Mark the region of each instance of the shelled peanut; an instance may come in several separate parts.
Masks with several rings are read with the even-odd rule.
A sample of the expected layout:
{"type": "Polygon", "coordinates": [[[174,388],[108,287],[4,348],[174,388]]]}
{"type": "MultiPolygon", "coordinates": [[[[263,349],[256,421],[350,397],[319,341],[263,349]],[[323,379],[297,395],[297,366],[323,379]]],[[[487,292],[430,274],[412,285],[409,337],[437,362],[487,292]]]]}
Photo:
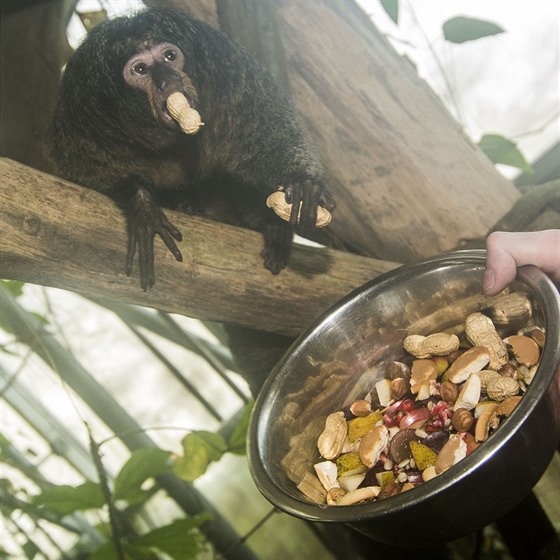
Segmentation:
{"type": "MultiPolygon", "coordinates": [[[[322,460],[313,465],[316,475],[326,493],[325,500],[328,505],[348,505],[386,498],[411,489],[443,473],[468,455],[491,436],[518,404],[537,370],[545,336],[542,329],[533,325],[530,300],[523,294],[514,293],[497,302],[483,313],[477,312],[465,317],[464,329],[459,335],[441,332],[426,336],[413,334],[405,338],[403,345],[405,352],[403,360],[388,363],[384,378],[376,382],[371,391],[341,410],[333,411],[325,420],[324,428],[317,441],[317,447],[322,460]],[[509,306],[513,309],[508,319],[509,306]]],[[[300,490],[305,493],[305,484],[300,484],[300,490]]]]}

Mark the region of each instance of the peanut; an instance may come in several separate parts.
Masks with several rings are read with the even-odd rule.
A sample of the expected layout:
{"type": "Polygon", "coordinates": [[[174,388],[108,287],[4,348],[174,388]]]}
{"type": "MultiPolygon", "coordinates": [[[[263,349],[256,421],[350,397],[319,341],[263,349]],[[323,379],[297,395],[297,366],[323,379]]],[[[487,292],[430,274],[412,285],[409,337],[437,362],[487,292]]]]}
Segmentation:
{"type": "Polygon", "coordinates": [[[499,336],[491,319],[481,313],[477,312],[468,316],[465,322],[465,333],[467,337],[474,346],[482,346],[486,348],[490,354],[490,369],[497,370],[508,361],[508,352],[505,344],[499,336]]]}
{"type": "Polygon", "coordinates": [[[326,418],[325,427],[318,439],[317,445],[320,455],[326,459],[330,460],[336,457],[340,452],[344,443],[348,430],[345,418],[344,413],[339,411],[332,413],[326,418]]]}
{"type": "MultiPolygon", "coordinates": [[[[267,199],[266,203],[279,217],[286,221],[290,221],[291,209],[292,205],[287,203],[285,199],[285,193],[280,190],[273,192],[267,199]]],[[[321,228],[327,226],[330,222],[333,216],[325,207],[318,206],[317,209],[316,228],[321,228]]],[[[298,222],[300,218],[300,215],[298,215],[298,222]]]]}
{"type": "Polygon", "coordinates": [[[173,92],[167,99],[166,103],[169,114],[177,121],[183,132],[190,135],[197,133],[199,129],[204,123],[202,123],[200,115],[195,109],[191,107],[186,97],[180,92],[173,92]]]}
{"type": "Polygon", "coordinates": [[[460,344],[459,339],[456,335],[439,332],[427,336],[417,335],[410,335],[405,338],[404,343],[404,347],[407,352],[418,358],[427,358],[433,356],[444,356],[457,350],[460,344]]]}

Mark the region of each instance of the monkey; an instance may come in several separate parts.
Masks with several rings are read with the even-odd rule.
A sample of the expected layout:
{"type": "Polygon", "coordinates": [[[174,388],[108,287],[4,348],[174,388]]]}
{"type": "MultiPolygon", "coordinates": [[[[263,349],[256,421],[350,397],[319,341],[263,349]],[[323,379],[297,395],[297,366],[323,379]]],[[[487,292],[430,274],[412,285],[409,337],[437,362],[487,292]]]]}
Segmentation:
{"type": "Polygon", "coordinates": [[[163,208],[178,209],[263,233],[263,266],[276,275],[287,266],[295,230],[304,234],[313,230],[319,205],[332,211],[336,203],[324,184],[323,168],[291,100],[282,93],[272,77],[226,35],[184,13],[163,8],[154,8],[106,21],[93,28],[71,56],[62,75],[52,118],[46,137],[47,151],[59,176],[111,196],[127,217],[128,241],[125,270],[130,277],[137,253],[141,289],[147,290],[155,284],[154,239],[157,233],[177,261],[183,260],[176,242],[183,240],[181,232],[168,220],[163,208]],[[177,91],[188,107],[199,114],[204,124],[193,133],[185,133],[171,113],[166,101],[177,91]],[[266,204],[266,198],[278,189],[284,190],[286,202],[292,205],[289,220],[281,220],[266,204]]]}

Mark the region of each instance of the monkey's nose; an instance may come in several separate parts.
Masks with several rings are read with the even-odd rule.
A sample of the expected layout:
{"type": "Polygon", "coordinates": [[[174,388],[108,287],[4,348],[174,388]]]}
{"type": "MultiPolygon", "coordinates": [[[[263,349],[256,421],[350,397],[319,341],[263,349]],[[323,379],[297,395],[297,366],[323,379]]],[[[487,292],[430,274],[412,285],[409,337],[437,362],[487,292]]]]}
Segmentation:
{"type": "Polygon", "coordinates": [[[152,68],[152,79],[156,88],[164,91],[181,82],[181,79],[178,73],[173,70],[168,64],[158,63],[152,68]]]}

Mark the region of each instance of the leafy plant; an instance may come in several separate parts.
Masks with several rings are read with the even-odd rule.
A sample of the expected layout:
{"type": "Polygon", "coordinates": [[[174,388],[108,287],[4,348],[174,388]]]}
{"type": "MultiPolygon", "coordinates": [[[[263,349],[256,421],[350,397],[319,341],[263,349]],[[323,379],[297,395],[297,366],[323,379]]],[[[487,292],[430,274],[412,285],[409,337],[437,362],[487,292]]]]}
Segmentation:
{"type": "MultiPolygon", "coordinates": [[[[34,482],[40,493],[33,495],[21,491],[6,480],[0,489],[4,512],[11,517],[19,511],[23,511],[34,519],[48,521],[81,536],[75,525],[67,520],[81,515],[86,531],[95,533],[95,538],[81,539],[77,546],[80,552],[94,559],[153,559],[163,554],[168,557],[186,560],[195,557],[210,544],[199,529],[204,523],[213,518],[211,513],[204,512],[146,531],[138,527],[139,513],[143,513],[148,502],[156,493],[160,486],[150,482],[162,475],[176,474],[188,483],[203,475],[211,461],[217,461],[226,453],[244,453],[246,432],[252,406],[250,402],[235,421],[227,424],[228,433],[194,431],[185,436],[182,443],[183,451],[179,456],[155,447],[134,450],[112,481],[105,472],[99,447],[90,434],[90,453],[98,474],[99,482],[89,480],[76,486],[51,484],[30,464],[16,463],[20,456],[7,439],[0,435],[0,461],[8,463],[26,477],[34,482]],[[103,522],[92,529],[81,513],[86,511],[95,513],[103,522]]],[[[4,313],[1,320],[3,332],[10,335],[5,350],[13,344],[18,356],[22,351],[15,343],[27,345],[26,356],[33,352],[51,358],[52,352],[62,354],[64,350],[49,339],[44,327],[54,327],[46,318],[20,309],[20,322],[10,313],[4,313]]],[[[31,538],[14,525],[14,530],[27,539],[21,546],[22,553],[31,559],[42,552],[31,538]]],[[[11,301],[22,294],[22,287],[20,283],[2,282],[3,301],[11,301]]],[[[53,372],[70,363],[52,361],[53,372]]],[[[15,378],[26,361],[23,357],[22,364],[10,378],[8,384],[15,378]]]]}
{"type": "Polygon", "coordinates": [[[518,168],[527,172],[532,172],[533,168],[525,159],[522,153],[513,141],[497,134],[486,134],[481,139],[478,145],[491,161],[496,164],[502,164],[518,168]]]}
{"type": "Polygon", "coordinates": [[[221,434],[205,431],[195,431],[188,434],[182,439],[183,456],[176,458],[173,465],[173,472],[182,479],[188,481],[193,481],[204,473],[211,462],[217,461],[227,452],[244,455],[246,434],[253,403],[251,401],[245,408],[242,415],[233,432],[227,442],[221,434]]]}
{"type": "MultiPolygon", "coordinates": [[[[442,26],[443,36],[446,41],[456,44],[460,44],[497,35],[506,32],[501,26],[491,21],[465,16],[455,16],[445,21],[442,26]]],[[[521,152],[513,141],[498,134],[485,134],[477,144],[493,164],[507,165],[528,172],[532,172],[533,168],[525,159],[521,152]]],[[[380,0],[382,7],[394,23],[398,25],[399,5],[399,0],[380,0]]]]}
{"type": "MultiPolygon", "coordinates": [[[[97,510],[108,506],[111,523],[110,539],[91,554],[90,560],[123,560],[128,559],[141,560],[153,558],[149,555],[155,550],[164,553],[177,560],[193,559],[204,544],[196,529],[211,518],[211,514],[205,513],[189,518],[177,520],[168,525],[156,528],[149,532],[139,535],[132,529],[131,517],[152,495],[152,491],[144,489],[146,482],[164,473],[172,472],[183,480],[191,482],[205,473],[210,463],[218,460],[227,452],[239,454],[245,451],[245,437],[252,407],[251,402],[245,408],[241,417],[227,441],[221,434],[207,431],[193,431],[182,439],[183,456],[173,456],[170,452],[157,448],[147,448],[134,451],[115,477],[114,483],[110,487],[104,472],[100,471],[100,482],[87,481],[79,486],[55,485],[46,488],[32,499],[32,504],[63,517],[76,511],[97,510]]],[[[98,470],[103,469],[96,444],[93,441],[92,450],[98,470]]]]}
{"type": "Polygon", "coordinates": [[[443,33],[446,40],[453,43],[460,44],[471,41],[498,34],[503,33],[504,29],[495,23],[484,20],[462,16],[457,16],[445,21],[442,27],[443,33]]]}

